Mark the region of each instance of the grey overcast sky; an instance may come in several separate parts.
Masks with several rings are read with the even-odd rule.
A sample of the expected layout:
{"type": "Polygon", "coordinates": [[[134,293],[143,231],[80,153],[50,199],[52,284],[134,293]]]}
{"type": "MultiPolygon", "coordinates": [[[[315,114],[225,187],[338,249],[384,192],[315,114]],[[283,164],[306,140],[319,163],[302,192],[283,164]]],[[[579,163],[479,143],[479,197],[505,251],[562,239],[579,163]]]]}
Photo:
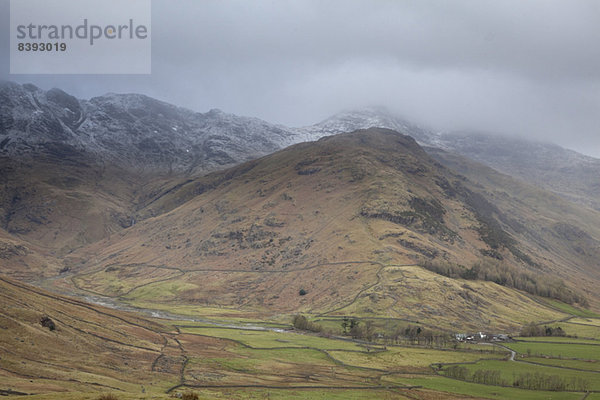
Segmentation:
{"type": "Polygon", "coordinates": [[[0,78],[24,83],[31,82],[45,89],[58,87],[80,98],[88,98],[110,92],[138,92],[201,112],[214,108],[242,115],[255,116],[271,122],[297,126],[313,124],[340,110],[374,105],[383,106],[409,119],[437,130],[476,129],[553,142],[600,158],[600,0],[304,0],[152,0],[152,76],[111,76],[9,75],[9,0],[0,0],[1,55],[0,78]]]}

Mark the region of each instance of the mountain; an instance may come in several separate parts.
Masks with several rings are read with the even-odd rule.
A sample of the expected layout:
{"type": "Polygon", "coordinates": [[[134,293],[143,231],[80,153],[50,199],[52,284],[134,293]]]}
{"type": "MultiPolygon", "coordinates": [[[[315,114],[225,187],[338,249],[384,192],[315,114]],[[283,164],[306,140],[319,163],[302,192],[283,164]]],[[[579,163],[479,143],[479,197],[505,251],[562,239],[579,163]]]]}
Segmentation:
{"type": "Polygon", "coordinates": [[[368,109],[348,110],[337,114],[318,124],[296,130],[297,137],[307,140],[316,140],[320,137],[374,127],[388,128],[411,136],[428,149],[441,149],[468,157],[504,173],[553,192],[569,200],[595,209],[600,211],[600,182],[597,178],[600,174],[600,160],[548,143],[530,141],[509,136],[486,134],[479,132],[458,132],[436,133],[426,128],[413,124],[383,108],[366,108],[368,109]]]}
{"type": "Polygon", "coordinates": [[[263,155],[278,149],[289,140],[290,132],[255,118],[240,117],[215,110],[202,114],[178,107],[138,94],[109,94],[87,100],[79,100],[59,89],[44,91],[30,84],[20,85],[4,81],[0,86],[0,155],[12,157],[45,154],[59,157],[84,156],[91,161],[102,164],[114,164],[131,169],[161,174],[176,172],[205,171],[220,168],[263,155]]]}
{"type": "Polygon", "coordinates": [[[295,142],[315,141],[323,137],[343,133],[352,132],[359,129],[367,129],[373,127],[378,127],[390,129],[409,135],[414,138],[419,142],[424,142],[428,143],[433,134],[427,130],[394,115],[386,109],[382,107],[372,107],[361,109],[344,111],[336,114],[314,125],[301,128],[293,129],[295,142]]]}
{"type": "Polygon", "coordinates": [[[160,192],[163,182],[196,172],[203,173],[254,158],[278,150],[289,137],[289,132],[254,118],[238,117],[215,109],[203,114],[183,109],[142,95],[132,94],[120,95],[112,94],[81,101],[58,89],[42,90],[34,86],[3,82],[0,86],[0,227],[11,235],[46,249],[48,254],[63,255],[82,245],[96,241],[135,223],[135,213],[148,199],[160,192]]]}
{"type": "Polygon", "coordinates": [[[539,318],[551,320],[560,316],[537,295],[544,295],[570,302],[583,302],[582,294],[594,307],[599,303],[594,288],[600,278],[597,262],[600,215],[592,210],[580,209],[557,196],[484,168],[477,183],[447,168],[427,154],[412,138],[386,129],[369,129],[323,138],[316,142],[298,144],[260,159],[176,185],[144,210],[154,215],[108,238],[76,251],[72,256],[81,260],[66,279],[54,281],[57,286],[115,298],[138,307],[192,309],[197,306],[242,310],[249,315],[282,315],[300,311],[322,316],[373,315],[416,321],[450,329],[455,326],[508,328],[539,318]],[[468,280],[471,273],[479,280],[468,280]]]}
{"type": "MultiPolygon", "coordinates": [[[[187,398],[181,391],[198,390],[201,398],[258,396],[343,397],[390,397],[458,398],[462,395],[418,389],[422,387],[447,390],[445,365],[504,357],[503,353],[477,351],[451,340],[456,332],[485,331],[514,334],[531,322],[563,329],[566,334],[597,337],[592,318],[600,308],[600,213],[597,209],[596,160],[554,146],[468,133],[435,134],[378,108],[343,112],[311,127],[289,128],[220,112],[196,113],[140,95],[108,95],[81,101],[59,90],[7,83],[0,87],[0,395],[66,399],[95,398],[102,392],[114,392],[118,398],[187,398]],[[323,332],[289,332],[291,320],[301,321],[304,315],[306,328],[323,332]],[[343,336],[349,324],[361,328],[354,337],[378,341],[378,345],[343,336]],[[424,348],[423,342],[441,349],[424,348]]],[[[511,391],[502,398],[520,398],[522,389],[500,388],[511,391]]],[[[483,396],[480,384],[468,394],[483,396]]],[[[497,397],[499,388],[492,387],[488,396],[497,397]]]]}
{"type": "Polygon", "coordinates": [[[14,278],[26,281],[33,281],[59,275],[65,268],[64,261],[47,253],[46,250],[10,234],[4,230],[0,228],[0,261],[1,273],[9,275],[14,278]]]}
{"type": "MultiPolygon", "coordinates": [[[[305,310],[316,313],[345,312],[358,305],[351,299],[372,289],[373,298],[386,298],[385,303],[361,305],[363,312],[382,313],[389,300],[405,307],[394,311],[396,317],[435,322],[448,299],[419,299],[430,308],[412,311],[401,297],[380,290],[392,265],[401,265],[424,282],[453,286],[451,298],[466,296],[453,280],[466,276],[495,280],[537,296],[541,293],[571,303],[598,304],[593,288],[598,278],[598,213],[559,198],[543,188],[582,202],[592,199],[592,193],[577,188],[560,167],[562,190],[534,179],[550,156],[565,154],[564,163],[576,162],[584,157],[552,146],[553,153],[537,152],[537,173],[513,173],[543,187],[537,189],[455,154],[480,151],[494,153],[493,139],[484,137],[469,147],[469,139],[455,134],[437,135],[379,109],[342,113],[308,128],[287,128],[214,110],[202,115],[140,95],[108,95],[81,101],[59,90],[43,91],[33,86],[4,83],[0,89],[0,229],[3,271],[52,287],[115,296],[142,303],[147,300],[192,304],[200,302],[274,312],[305,310]],[[335,132],[385,124],[401,132],[377,129],[336,136],[335,132]],[[309,276],[310,294],[298,298],[300,276],[309,276]],[[278,152],[273,152],[286,144],[312,138],[323,138],[315,142],[297,144],[278,152]],[[442,271],[448,280],[440,281],[435,272],[442,271]],[[438,146],[424,151],[418,143],[438,146]],[[349,283],[341,289],[332,283],[341,281],[349,283]],[[340,274],[328,267],[342,265],[340,274]]],[[[485,319],[480,303],[467,305],[473,314],[454,309],[444,316],[446,327],[456,324],[512,326],[534,316],[510,319],[497,310],[495,319],[485,319]]],[[[509,156],[499,151],[488,159],[500,164],[524,145],[509,149],[510,139],[497,141],[509,156]]],[[[510,289],[506,296],[534,311],[540,308],[510,289]]],[[[480,287],[489,296],[501,289],[491,286],[480,287]]]]}
{"type": "Polygon", "coordinates": [[[548,143],[533,142],[516,138],[494,135],[486,135],[479,133],[448,133],[442,135],[433,145],[478,161],[500,171],[556,193],[569,200],[600,210],[600,160],[548,143]]]}

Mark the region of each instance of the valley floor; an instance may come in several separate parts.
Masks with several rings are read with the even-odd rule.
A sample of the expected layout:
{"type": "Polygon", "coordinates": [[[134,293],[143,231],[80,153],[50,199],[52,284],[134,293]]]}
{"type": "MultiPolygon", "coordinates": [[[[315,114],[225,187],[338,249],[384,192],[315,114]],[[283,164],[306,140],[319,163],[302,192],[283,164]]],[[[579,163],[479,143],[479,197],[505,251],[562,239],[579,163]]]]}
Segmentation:
{"type": "MultiPolygon", "coordinates": [[[[564,314],[551,326],[560,326],[570,337],[517,338],[513,342],[485,344],[451,343],[425,346],[379,339],[367,342],[336,334],[325,335],[291,330],[291,315],[265,320],[224,309],[196,307],[194,313],[202,317],[181,316],[162,310],[143,310],[163,318],[139,317],[55,295],[9,280],[3,280],[2,312],[0,322],[2,353],[0,357],[0,392],[12,398],[43,399],[96,399],[104,393],[111,393],[118,399],[166,399],[181,393],[196,393],[200,399],[428,399],[478,398],[495,399],[600,399],[600,318],[564,314]],[[58,323],[55,332],[39,331],[36,312],[51,314],[58,323]],[[48,354],[34,354],[33,349],[61,344],[67,347],[47,350],[48,354]],[[91,349],[88,361],[80,358],[91,349]],[[17,295],[26,299],[15,303],[17,295]],[[61,336],[74,347],[61,342],[61,336]]],[[[313,315],[309,319],[331,327],[340,325],[342,318],[313,315]]],[[[390,324],[393,319],[374,320],[373,325],[390,324]]],[[[359,323],[367,323],[369,319],[361,318],[359,323]]]]}

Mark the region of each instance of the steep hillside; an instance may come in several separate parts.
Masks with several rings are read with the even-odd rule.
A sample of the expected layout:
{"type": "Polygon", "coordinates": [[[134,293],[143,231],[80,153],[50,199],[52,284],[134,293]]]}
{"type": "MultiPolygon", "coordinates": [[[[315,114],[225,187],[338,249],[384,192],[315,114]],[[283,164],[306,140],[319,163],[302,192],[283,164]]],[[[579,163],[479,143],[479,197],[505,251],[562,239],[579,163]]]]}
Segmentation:
{"type": "MultiPolygon", "coordinates": [[[[599,212],[565,200],[560,196],[501,173],[484,165],[453,153],[428,147],[427,152],[442,164],[468,178],[500,210],[519,227],[519,240],[526,245],[544,250],[544,261],[541,266],[551,268],[554,274],[574,282],[580,287],[586,287],[588,278],[596,280],[600,275],[600,229],[598,224],[599,212]]],[[[589,290],[593,294],[592,284],[589,290]]]]}
{"type": "Polygon", "coordinates": [[[32,281],[59,275],[61,271],[66,272],[64,260],[48,255],[46,249],[33,245],[14,236],[1,229],[0,230],[0,269],[1,273],[21,280],[32,281]]]}
{"type": "Polygon", "coordinates": [[[64,393],[65,398],[92,398],[82,393],[121,392],[131,392],[140,395],[146,391],[163,391],[179,382],[179,372],[183,361],[181,351],[164,326],[137,316],[88,304],[74,299],[55,295],[10,279],[0,276],[0,395],[48,393],[64,393]],[[161,356],[173,364],[155,362],[161,356]]]}
{"type": "Polygon", "coordinates": [[[138,194],[146,186],[139,175],[109,166],[103,166],[92,162],[80,154],[70,154],[63,152],[54,156],[40,155],[16,159],[8,158],[0,158],[0,228],[20,240],[24,240],[42,249],[49,255],[65,255],[74,248],[94,242],[133,224],[132,218],[138,194]]]}
{"type": "Polygon", "coordinates": [[[600,170],[599,161],[555,146],[478,135],[436,134],[378,108],[339,113],[318,124],[303,128],[290,128],[272,125],[258,119],[241,117],[214,110],[203,114],[184,109],[138,94],[111,94],[81,101],[58,89],[45,91],[33,86],[5,82],[0,85],[0,227],[15,238],[46,249],[45,254],[62,256],[79,247],[107,237],[148,216],[158,215],[162,197],[175,186],[207,172],[218,170],[270,153],[290,144],[373,126],[386,127],[414,137],[419,143],[440,147],[462,154],[584,205],[597,209],[598,187],[594,180],[600,170]]]}
{"type": "MultiPolygon", "coordinates": [[[[595,169],[576,171],[579,181],[563,173],[581,157],[571,152],[557,171],[564,179],[555,179],[565,190],[523,175],[506,143],[485,147],[487,139],[473,142],[474,150],[456,135],[437,135],[376,109],[342,113],[310,128],[290,129],[215,111],[199,114],[140,95],[109,95],[81,101],[59,90],[44,91],[32,86],[7,83],[0,85],[0,266],[3,272],[39,283],[49,277],[48,287],[113,296],[140,305],[172,305],[243,306],[256,312],[289,313],[299,310],[320,314],[364,313],[435,322],[441,316],[446,327],[462,322],[474,327],[513,326],[539,315],[557,316],[528,296],[542,295],[572,303],[599,305],[594,288],[600,278],[597,261],[600,219],[597,212],[577,206],[547,192],[518,182],[484,167],[429,148],[436,162],[410,137],[378,128],[299,144],[257,160],[203,176],[199,174],[269,153],[288,143],[372,125],[387,125],[433,145],[465,152],[494,153],[496,147],[506,150],[505,164],[513,163],[517,175],[553,190],[564,197],[592,206],[593,188],[581,184],[595,169]],[[500,303],[488,300],[503,292],[505,311],[491,310],[500,303]],[[423,290],[447,293],[447,297],[426,297],[423,290]],[[526,309],[534,311],[516,317],[507,310],[526,309]],[[467,287],[481,292],[474,298],[467,287]],[[511,288],[529,293],[525,297],[511,288]]],[[[546,144],[535,151],[533,169],[543,170],[541,161],[563,151],[545,152],[546,144]]]]}
{"type": "MultiPolygon", "coordinates": [[[[91,245],[73,255],[79,260],[70,279],[54,281],[55,285],[113,297],[140,306],[164,308],[195,307],[233,307],[269,314],[302,311],[327,315],[364,314],[423,321],[449,328],[457,324],[474,327],[513,326],[534,319],[554,319],[562,315],[540,304],[537,297],[492,283],[438,275],[416,266],[431,263],[448,263],[468,271],[476,262],[498,263],[539,278],[530,293],[537,294],[545,279],[560,273],[571,286],[570,290],[551,279],[551,287],[569,294],[579,282],[593,304],[598,304],[592,287],[600,280],[597,268],[577,258],[563,264],[573,253],[552,250],[561,237],[537,236],[538,227],[554,227],[566,202],[557,197],[544,208],[537,209],[516,198],[496,203],[495,194],[440,165],[426,154],[412,138],[388,130],[370,129],[297,145],[258,160],[176,185],[142,210],[148,218],[106,240],[91,245]],[[530,221],[536,221],[535,230],[529,228],[530,221]],[[518,207],[507,207],[517,201],[518,207]]],[[[592,226],[599,216],[592,212],[583,216],[592,226]]]]}
{"type": "Polygon", "coordinates": [[[598,209],[599,188],[595,179],[600,171],[600,161],[551,144],[530,142],[513,138],[464,132],[438,134],[407,121],[382,108],[371,108],[341,112],[319,123],[301,128],[292,128],[268,123],[255,118],[242,117],[215,110],[204,113],[195,112],[137,94],[109,94],[86,100],[77,99],[59,89],[41,90],[33,85],[2,82],[0,86],[0,157],[18,158],[24,155],[69,156],[83,155],[88,162],[110,165],[114,164],[132,171],[155,175],[201,173],[222,169],[272,152],[294,143],[316,140],[322,137],[373,127],[387,128],[412,136],[421,144],[449,150],[481,162],[498,170],[554,192],[570,200],[598,209]]]}

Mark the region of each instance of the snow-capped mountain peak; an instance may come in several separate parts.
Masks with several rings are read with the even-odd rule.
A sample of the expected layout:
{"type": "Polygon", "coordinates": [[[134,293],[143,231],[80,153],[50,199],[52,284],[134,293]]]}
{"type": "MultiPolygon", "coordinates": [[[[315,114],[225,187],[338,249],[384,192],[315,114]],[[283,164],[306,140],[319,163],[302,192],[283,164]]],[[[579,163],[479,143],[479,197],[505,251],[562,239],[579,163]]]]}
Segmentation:
{"type": "Polygon", "coordinates": [[[413,137],[419,142],[428,143],[433,134],[431,131],[411,123],[406,120],[395,115],[383,107],[369,107],[365,108],[346,110],[338,113],[314,125],[295,129],[296,140],[303,141],[311,141],[316,140],[322,137],[346,132],[350,132],[359,129],[367,129],[373,127],[385,128],[394,130],[413,137]]]}

